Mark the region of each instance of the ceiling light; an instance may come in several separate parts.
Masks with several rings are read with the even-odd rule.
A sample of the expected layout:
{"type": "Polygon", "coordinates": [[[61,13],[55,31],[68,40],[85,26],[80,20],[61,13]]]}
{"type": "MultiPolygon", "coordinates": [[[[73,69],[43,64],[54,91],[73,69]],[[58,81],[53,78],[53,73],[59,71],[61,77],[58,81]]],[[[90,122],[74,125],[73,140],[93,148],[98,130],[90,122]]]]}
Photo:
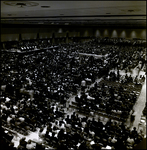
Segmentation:
{"type": "Polygon", "coordinates": [[[50,8],[50,6],[40,6],[43,8],[50,8]]]}
{"type": "Polygon", "coordinates": [[[24,3],[16,3],[16,5],[26,6],[26,4],[24,3]]]}
{"type": "Polygon", "coordinates": [[[129,12],[133,12],[135,10],[128,10],[129,12]]]}
{"type": "Polygon", "coordinates": [[[39,4],[35,2],[25,1],[20,2],[16,1],[5,1],[3,2],[5,5],[14,6],[21,6],[18,8],[23,8],[23,6],[27,7],[31,7],[39,5],[39,4]]]}

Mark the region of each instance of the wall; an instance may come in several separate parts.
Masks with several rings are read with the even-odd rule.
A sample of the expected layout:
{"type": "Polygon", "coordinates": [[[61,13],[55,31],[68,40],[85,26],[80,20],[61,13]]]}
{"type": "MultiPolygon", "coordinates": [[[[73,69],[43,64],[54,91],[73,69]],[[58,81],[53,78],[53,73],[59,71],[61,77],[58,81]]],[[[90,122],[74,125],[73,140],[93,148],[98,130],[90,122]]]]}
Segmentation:
{"type": "Polygon", "coordinates": [[[1,42],[8,41],[18,41],[19,39],[19,34],[1,34],[1,42]]]}
{"type": "Polygon", "coordinates": [[[114,38],[116,37],[129,39],[136,38],[146,39],[146,29],[96,29],[94,33],[95,36],[98,37],[105,37],[114,38]]]}
{"type": "Polygon", "coordinates": [[[1,30],[1,41],[18,41],[19,39],[19,34],[21,34],[23,40],[24,39],[36,39],[37,37],[38,32],[39,34],[39,38],[41,39],[46,38],[50,38],[54,37],[55,38],[59,38],[64,37],[65,39],[68,34],[68,37],[84,37],[82,38],[89,37],[108,37],[110,38],[115,37],[119,37],[128,39],[137,38],[146,39],[146,29],[138,29],[120,28],[113,28],[95,27],[97,26],[92,27],[80,26],[73,27],[69,26],[64,26],[60,27],[58,26],[52,27],[48,26],[50,27],[26,27],[10,28],[12,27],[7,28],[3,27],[1,30]]]}

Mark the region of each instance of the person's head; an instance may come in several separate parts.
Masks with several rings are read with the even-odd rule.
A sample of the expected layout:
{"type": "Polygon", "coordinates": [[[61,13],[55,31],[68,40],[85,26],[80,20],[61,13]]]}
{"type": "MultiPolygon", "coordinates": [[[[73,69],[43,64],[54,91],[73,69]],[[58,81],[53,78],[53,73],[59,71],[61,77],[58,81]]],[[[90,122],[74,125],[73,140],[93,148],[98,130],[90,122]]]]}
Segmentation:
{"type": "Polygon", "coordinates": [[[136,131],[136,127],[133,127],[133,130],[136,131]]]}
{"type": "Polygon", "coordinates": [[[55,135],[55,132],[52,132],[52,137],[56,136],[55,135]]]}
{"type": "Polygon", "coordinates": [[[69,118],[69,116],[68,114],[66,118],[69,118]]]}
{"type": "Polygon", "coordinates": [[[114,125],[117,126],[117,122],[115,120],[114,125]]]}
{"type": "Polygon", "coordinates": [[[97,118],[98,122],[100,122],[100,117],[97,118]]]}
{"type": "Polygon", "coordinates": [[[128,125],[126,129],[129,131],[130,131],[130,127],[129,129],[128,125]]]}
{"type": "Polygon", "coordinates": [[[31,144],[31,140],[28,140],[27,144],[31,144]]]}
{"type": "Polygon", "coordinates": [[[40,132],[43,132],[44,129],[42,128],[40,128],[40,132]]]}
{"type": "Polygon", "coordinates": [[[55,121],[55,125],[58,125],[58,121],[55,121]]]}
{"type": "Polygon", "coordinates": [[[23,137],[19,140],[21,141],[25,141],[25,139],[27,138],[23,137]]]}
{"type": "Polygon", "coordinates": [[[62,126],[62,121],[59,121],[59,126],[62,126]]]}

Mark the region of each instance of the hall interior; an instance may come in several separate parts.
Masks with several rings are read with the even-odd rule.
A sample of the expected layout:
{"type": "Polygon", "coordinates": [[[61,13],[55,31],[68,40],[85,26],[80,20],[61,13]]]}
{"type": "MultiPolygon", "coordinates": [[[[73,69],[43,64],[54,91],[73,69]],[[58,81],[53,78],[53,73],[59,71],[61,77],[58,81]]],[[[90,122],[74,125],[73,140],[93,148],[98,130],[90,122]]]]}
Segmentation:
{"type": "MultiPolygon", "coordinates": [[[[1,76],[0,80],[1,84],[0,94],[1,104],[1,143],[3,149],[56,149],[131,149],[136,149],[139,144],[146,139],[146,10],[146,1],[84,1],[31,1],[1,1],[1,76]]],[[[144,143],[142,148],[146,149],[146,143],[144,143]]]]}

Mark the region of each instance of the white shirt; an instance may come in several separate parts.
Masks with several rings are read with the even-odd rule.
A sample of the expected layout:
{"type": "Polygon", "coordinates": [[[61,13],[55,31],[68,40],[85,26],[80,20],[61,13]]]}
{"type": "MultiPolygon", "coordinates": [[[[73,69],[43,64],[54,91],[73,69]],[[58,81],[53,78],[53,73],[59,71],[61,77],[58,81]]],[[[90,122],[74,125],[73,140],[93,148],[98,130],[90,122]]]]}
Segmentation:
{"type": "Polygon", "coordinates": [[[128,138],[127,141],[129,144],[133,145],[134,143],[134,139],[132,139],[128,138]]]}
{"type": "Polygon", "coordinates": [[[10,100],[10,98],[6,97],[6,102],[9,102],[10,100]]]}
{"type": "Polygon", "coordinates": [[[13,119],[8,116],[7,121],[9,124],[11,119],[13,119]]]}
{"type": "Polygon", "coordinates": [[[116,143],[117,141],[113,136],[112,142],[111,140],[112,143],[116,143]]]}
{"type": "Polygon", "coordinates": [[[86,86],[86,81],[84,80],[81,81],[81,86],[86,86]]]}

